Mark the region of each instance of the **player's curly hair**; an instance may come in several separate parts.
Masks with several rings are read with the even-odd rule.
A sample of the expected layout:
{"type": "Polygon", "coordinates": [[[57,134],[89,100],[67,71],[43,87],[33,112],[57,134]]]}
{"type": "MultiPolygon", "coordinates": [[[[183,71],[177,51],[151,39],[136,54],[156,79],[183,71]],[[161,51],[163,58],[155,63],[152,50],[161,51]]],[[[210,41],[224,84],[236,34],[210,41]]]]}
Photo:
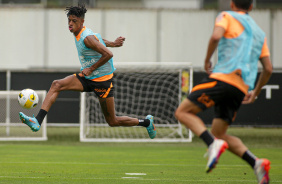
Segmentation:
{"type": "Polygon", "coordinates": [[[75,15],[76,17],[83,18],[85,17],[85,13],[87,12],[87,9],[86,9],[84,4],[80,3],[79,2],[78,6],[72,6],[66,7],[65,11],[68,17],[71,15],[75,15]]]}
{"type": "Polygon", "coordinates": [[[236,7],[246,10],[248,10],[253,2],[253,0],[232,0],[236,6],[236,7]]]}

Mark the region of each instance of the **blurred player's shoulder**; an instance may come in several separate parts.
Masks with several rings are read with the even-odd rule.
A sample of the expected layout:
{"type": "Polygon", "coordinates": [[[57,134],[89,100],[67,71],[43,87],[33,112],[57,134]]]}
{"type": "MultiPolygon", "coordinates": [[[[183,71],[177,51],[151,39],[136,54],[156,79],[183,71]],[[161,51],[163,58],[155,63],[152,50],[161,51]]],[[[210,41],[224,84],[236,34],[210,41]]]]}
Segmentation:
{"type": "Polygon", "coordinates": [[[229,12],[224,11],[220,13],[219,13],[217,17],[216,18],[216,23],[220,22],[224,19],[232,17],[231,16],[231,15],[227,13],[229,12]]]}

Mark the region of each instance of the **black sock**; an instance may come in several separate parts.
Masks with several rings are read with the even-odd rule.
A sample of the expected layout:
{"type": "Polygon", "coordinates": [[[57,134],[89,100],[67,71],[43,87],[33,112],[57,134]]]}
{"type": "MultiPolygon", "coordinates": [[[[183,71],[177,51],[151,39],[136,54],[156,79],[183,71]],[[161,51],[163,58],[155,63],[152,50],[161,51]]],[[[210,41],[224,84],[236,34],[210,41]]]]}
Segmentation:
{"type": "Polygon", "coordinates": [[[139,119],[139,124],[136,126],[140,126],[147,127],[150,125],[150,120],[148,119],[139,119]]]}
{"type": "Polygon", "coordinates": [[[48,112],[42,109],[41,108],[38,114],[37,113],[36,119],[37,119],[39,124],[41,125],[43,121],[43,120],[45,117],[47,113],[48,112]]]}
{"type": "Polygon", "coordinates": [[[207,145],[208,146],[213,143],[214,139],[213,134],[212,136],[208,130],[204,131],[200,136],[200,137],[207,145]]]}
{"type": "Polygon", "coordinates": [[[249,163],[249,165],[253,168],[254,168],[256,159],[257,157],[252,153],[248,150],[249,151],[247,151],[243,154],[242,159],[249,163]]]}

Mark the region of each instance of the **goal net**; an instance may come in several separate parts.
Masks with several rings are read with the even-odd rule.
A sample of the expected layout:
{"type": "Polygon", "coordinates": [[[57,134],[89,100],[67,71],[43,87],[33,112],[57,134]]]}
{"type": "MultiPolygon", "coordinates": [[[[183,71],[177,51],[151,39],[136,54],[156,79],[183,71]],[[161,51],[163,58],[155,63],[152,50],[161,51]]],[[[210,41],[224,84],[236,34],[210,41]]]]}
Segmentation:
{"type": "Polygon", "coordinates": [[[35,108],[31,109],[25,109],[21,107],[18,103],[18,96],[21,91],[0,91],[0,141],[33,141],[47,140],[46,119],[48,118],[45,118],[41,126],[41,129],[36,133],[31,130],[27,125],[23,124],[19,118],[19,112],[22,112],[30,116],[37,113],[40,109],[41,104],[46,95],[46,91],[35,91],[38,95],[39,99],[39,104],[35,108]]]}
{"type": "Polygon", "coordinates": [[[100,106],[99,101],[94,92],[81,93],[80,126],[80,141],[87,142],[163,142],[192,142],[192,133],[177,121],[174,116],[174,112],[179,105],[181,101],[185,97],[192,87],[192,67],[190,64],[176,63],[144,63],[138,64],[118,63],[117,68],[114,74],[114,91],[116,116],[127,116],[140,119],[144,119],[149,114],[153,115],[157,132],[155,139],[150,139],[147,132],[146,128],[138,126],[130,127],[110,127],[105,120],[100,106]]]}

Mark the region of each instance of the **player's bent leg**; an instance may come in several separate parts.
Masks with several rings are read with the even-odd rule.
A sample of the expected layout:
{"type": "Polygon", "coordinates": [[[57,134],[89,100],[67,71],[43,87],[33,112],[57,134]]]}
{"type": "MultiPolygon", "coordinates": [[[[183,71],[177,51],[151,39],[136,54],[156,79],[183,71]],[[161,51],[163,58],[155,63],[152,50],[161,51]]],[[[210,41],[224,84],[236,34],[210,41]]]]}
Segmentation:
{"type": "Polygon", "coordinates": [[[109,126],[113,127],[118,126],[136,126],[140,123],[139,122],[137,118],[133,118],[126,116],[116,116],[115,111],[114,97],[110,97],[106,98],[99,98],[99,102],[103,113],[106,120],[109,125],[109,126]]]}
{"type": "MultiPolygon", "coordinates": [[[[207,130],[206,127],[203,122],[196,114],[202,110],[188,99],[185,99],[180,105],[176,111],[175,113],[175,117],[183,124],[199,137],[207,130]]],[[[227,147],[228,149],[228,145],[224,140],[218,139],[214,139],[214,140],[209,146],[207,154],[208,158],[208,162],[206,168],[206,172],[211,172],[213,168],[215,168],[216,165],[221,155],[225,150],[227,147]]]]}
{"type": "Polygon", "coordinates": [[[49,90],[43,102],[41,109],[43,109],[48,112],[56,100],[58,96],[61,91],[83,91],[83,87],[81,83],[77,77],[73,75],[71,75],[62,79],[56,80],[53,81],[49,90]]]}
{"type": "Polygon", "coordinates": [[[37,120],[34,116],[33,114],[33,117],[26,116],[24,113],[20,112],[19,115],[20,119],[22,122],[23,123],[27,125],[31,128],[32,131],[37,132],[40,128],[41,127],[37,120]]]}
{"type": "MultiPolygon", "coordinates": [[[[41,107],[41,111],[42,109],[47,112],[46,113],[43,118],[38,118],[43,120],[43,119],[51,107],[54,102],[55,102],[57,97],[58,97],[60,91],[68,90],[77,91],[83,91],[83,87],[80,81],[73,75],[70,76],[68,76],[63,79],[53,81],[53,82],[45,98],[41,107]]],[[[32,131],[37,131],[41,128],[40,127],[41,122],[37,122],[39,121],[33,116],[33,117],[26,116],[24,113],[20,112],[19,115],[22,122],[30,127],[32,131]]]]}
{"type": "MultiPolygon", "coordinates": [[[[206,131],[206,127],[203,122],[199,117],[194,114],[196,114],[202,110],[197,106],[197,105],[193,103],[188,99],[185,99],[176,111],[175,114],[176,118],[183,124],[198,136],[202,135],[202,133],[206,131]]],[[[221,155],[225,150],[227,147],[228,149],[228,144],[223,140],[219,139],[215,139],[209,146],[208,152],[207,154],[208,158],[208,162],[206,168],[206,172],[211,172],[213,168],[215,168],[216,165],[221,155]]]]}
{"type": "MultiPolygon", "coordinates": [[[[116,116],[115,111],[114,97],[110,97],[108,98],[99,98],[100,105],[102,109],[104,116],[107,122],[111,127],[120,126],[136,126],[139,124],[139,120],[137,118],[133,118],[126,116],[116,116]]],[[[155,138],[156,134],[156,130],[154,124],[154,119],[152,115],[147,115],[146,117],[150,122],[149,126],[147,127],[146,128],[150,138],[152,139],[155,138]]]]}
{"type": "Polygon", "coordinates": [[[240,157],[240,159],[243,155],[248,149],[238,137],[233,136],[229,135],[226,133],[229,126],[229,124],[225,121],[224,120],[219,118],[215,118],[212,123],[211,132],[217,138],[225,140],[228,144],[229,148],[228,149],[234,154],[240,157]]]}
{"type": "MultiPolygon", "coordinates": [[[[213,120],[212,127],[212,132],[215,136],[224,140],[228,143],[229,147],[229,151],[230,151],[241,158],[243,157],[244,160],[243,154],[244,155],[247,151],[248,149],[241,140],[237,137],[226,134],[226,133],[228,126],[227,122],[226,122],[221,119],[217,118],[213,120]]],[[[256,159],[255,161],[255,165],[250,164],[251,162],[246,161],[253,167],[256,176],[259,184],[268,184],[270,179],[269,178],[270,161],[266,159],[256,159]]],[[[251,158],[253,159],[257,158],[255,157],[256,158],[251,158]]]]}
{"type": "Polygon", "coordinates": [[[177,120],[178,120],[195,134],[198,136],[200,136],[206,129],[206,127],[204,123],[196,114],[203,110],[200,109],[200,108],[188,99],[185,99],[180,105],[175,112],[175,116],[177,120]]]}

